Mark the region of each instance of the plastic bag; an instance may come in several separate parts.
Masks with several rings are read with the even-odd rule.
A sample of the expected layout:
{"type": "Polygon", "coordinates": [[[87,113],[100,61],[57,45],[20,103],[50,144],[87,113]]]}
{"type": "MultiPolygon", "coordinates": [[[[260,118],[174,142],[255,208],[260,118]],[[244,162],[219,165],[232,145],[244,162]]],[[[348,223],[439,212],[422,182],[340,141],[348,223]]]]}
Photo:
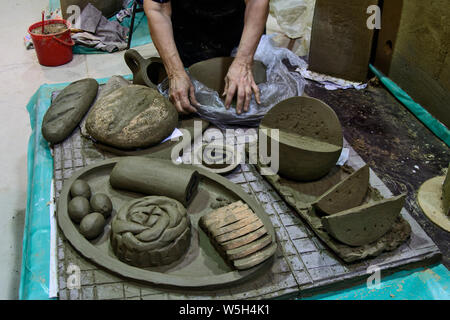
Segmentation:
{"type": "MultiPolygon", "coordinates": [[[[267,67],[267,82],[258,85],[261,93],[261,105],[257,104],[253,95],[250,105],[249,112],[238,115],[235,108],[226,109],[223,101],[217,92],[210,89],[198,81],[192,78],[191,79],[195,88],[195,94],[200,105],[197,109],[200,117],[211,122],[221,129],[234,126],[245,127],[257,127],[264,116],[270,109],[278,103],[288,98],[302,95],[304,90],[305,80],[298,72],[290,72],[283,62],[284,59],[292,66],[306,66],[305,62],[288,49],[275,47],[272,43],[271,36],[263,35],[255,54],[254,59],[262,62],[267,67]]],[[[160,93],[167,97],[169,96],[169,84],[167,78],[158,87],[160,93]]]]}

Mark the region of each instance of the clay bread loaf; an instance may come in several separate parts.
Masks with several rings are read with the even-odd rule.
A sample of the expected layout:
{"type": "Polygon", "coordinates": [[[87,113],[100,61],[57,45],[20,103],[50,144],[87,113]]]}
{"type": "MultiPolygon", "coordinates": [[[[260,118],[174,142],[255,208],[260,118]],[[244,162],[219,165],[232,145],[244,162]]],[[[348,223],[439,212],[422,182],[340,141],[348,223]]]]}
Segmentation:
{"type": "Polygon", "coordinates": [[[62,90],[54,100],[44,116],[42,124],[42,133],[44,138],[49,142],[55,144],[62,142],[71,134],[89,110],[96,97],[98,89],[98,84],[96,80],[88,78],[74,82],[62,90]]]}
{"type": "Polygon", "coordinates": [[[95,104],[87,117],[86,128],[91,137],[100,142],[106,145],[126,150],[150,147],[159,143],[173,132],[178,123],[178,114],[174,106],[156,90],[140,85],[129,85],[113,91],[111,93],[101,97],[95,104]]]}

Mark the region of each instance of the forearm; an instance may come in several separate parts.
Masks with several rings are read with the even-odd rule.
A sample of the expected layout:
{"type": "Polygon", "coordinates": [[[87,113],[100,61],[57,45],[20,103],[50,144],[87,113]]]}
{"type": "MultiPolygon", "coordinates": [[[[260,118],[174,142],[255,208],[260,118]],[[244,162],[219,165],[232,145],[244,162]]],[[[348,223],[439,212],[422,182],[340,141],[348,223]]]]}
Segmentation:
{"type": "Polygon", "coordinates": [[[255,53],[261,37],[264,31],[269,11],[269,0],[246,0],[246,10],[245,15],[244,28],[236,57],[237,60],[247,64],[252,63],[253,59],[255,53]]]}
{"type": "Polygon", "coordinates": [[[184,72],[184,67],[179,55],[174,39],[171,18],[171,10],[170,3],[166,4],[162,4],[156,3],[150,0],[144,0],[144,9],[147,16],[150,31],[152,39],[162,59],[169,78],[173,77],[178,74],[184,72]]]}

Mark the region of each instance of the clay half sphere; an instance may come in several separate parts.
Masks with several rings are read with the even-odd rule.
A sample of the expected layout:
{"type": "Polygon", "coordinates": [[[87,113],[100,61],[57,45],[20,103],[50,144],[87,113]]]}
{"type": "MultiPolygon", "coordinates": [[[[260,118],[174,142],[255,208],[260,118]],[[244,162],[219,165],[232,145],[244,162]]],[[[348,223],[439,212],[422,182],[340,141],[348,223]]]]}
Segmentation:
{"type": "Polygon", "coordinates": [[[187,252],[190,242],[190,221],[185,208],[181,203],[176,200],[170,198],[157,196],[150,196],[143,198],[133,200],[124,205],[113,219],[112,224],[111,243],[115,254],[122,261],[133,266],[140,267],[160,266],[170,264],[178,260],[187,252]]]}
{"type": "Polygon", "coordinates": [[[86,123],[86,129],[92,137],[99,142],[121,149],[129,149],[146,148],[157,144],[170,135],[174,130],[178,122],[178,114],[174,106],[157,91],[158,90],[139,85],[131,85],[116,90],[109,94],[100,98],[95,104],[89,114],[86,123]]]}
{"type": "MultiPolygon", "coordinates": [[[[190,74],[198,81],[222,95],[225,87],[225,78],[234,59],[233,57],[218,57],[196,63],[189,67],[190,74]]],[[[256,84],[264,83],[267,81],[266,74],[266,66],[261,62],[255,60],[252,68],[254,79],[256,84]]]]}
{"type": "Polygon", "coordinates": [[[310,97],[294,97],[281,102],[271,109],[263,119],[260,126],[261,134],[267,135],[267,148],[272,158],[271,146],[272,138],[279,142],[279,174],[285,178],[300,181],[311,181],[319,179],[324,176],[335,166],[343,147],[343,138],[342,127],[336,114],[330,107],[321,101],[310,97]]]}
{"type": "Polygon", "coordinates": [[[88,78],[74,82],[61,91],[52,103],[50,107],[44,116],[42,124],[42,133],[44,138],[49,142],[55,144],[64,141],[74,130],[88,111],[97,95],[98,88],[98,84],[96,80],[88,78]]]}

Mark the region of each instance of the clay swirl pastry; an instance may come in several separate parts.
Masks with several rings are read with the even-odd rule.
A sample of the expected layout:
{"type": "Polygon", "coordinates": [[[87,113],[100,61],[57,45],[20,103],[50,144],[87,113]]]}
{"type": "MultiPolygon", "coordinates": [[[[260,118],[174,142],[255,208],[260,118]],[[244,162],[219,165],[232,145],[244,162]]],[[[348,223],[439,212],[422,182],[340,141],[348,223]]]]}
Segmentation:
{"type": "Polygon", "coordinates": [[[188,248],[190,243],[190,221],[185,208],[181,203],[176,200],[170,198],[159,196],[149,196],[142,198],[133,200],[124,205],[113,219],[112,224],[111,243],[115,254],[122,261],[128,264],[139,267],[143,267],[167,265],[181,258],[188,248]]]}

